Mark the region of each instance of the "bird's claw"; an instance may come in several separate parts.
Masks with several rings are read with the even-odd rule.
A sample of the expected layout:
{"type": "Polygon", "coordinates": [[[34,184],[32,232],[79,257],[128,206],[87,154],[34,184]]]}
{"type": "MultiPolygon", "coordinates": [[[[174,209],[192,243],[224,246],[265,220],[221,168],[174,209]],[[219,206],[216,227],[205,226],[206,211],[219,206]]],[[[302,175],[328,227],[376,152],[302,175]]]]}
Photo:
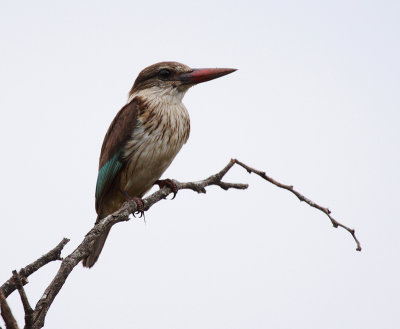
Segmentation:
{"type": "Polygon", "coordinates": [[[162,180],[158,180],[154,183],[159,186],[160,189],[164,188],[162,187],[166,187],[170,188],[173,194],[172,200],[176,197],[178,190],[179,190],[177,185],[173,180],[169,179],[166,179],[162,180]]]}
{"type": "Polygon", "coordinates": [[[133,217],[137,218],[136,217],[135,214],[139,214],[139,218],[143,217],[145,221],[144,210],[144,204],[142,199],[138,197],[131,197],[127,191],[123,190],[121,190],[121,192],[128,202],[129,201],[133,201],[135,202],[137,206],[136,210],[132,213],[133,217]]]}
{"type": "Polygon", "coordinates": [[[143,217],[144,218],[145,218],[144,211],[144,204],[142,199],[137,197],[133,197],[132,200],[136,203],[137,207],[135,211],[131,214],[136,218],[135,214],[136,215],[139,214],[139,218],[143,217]]]}

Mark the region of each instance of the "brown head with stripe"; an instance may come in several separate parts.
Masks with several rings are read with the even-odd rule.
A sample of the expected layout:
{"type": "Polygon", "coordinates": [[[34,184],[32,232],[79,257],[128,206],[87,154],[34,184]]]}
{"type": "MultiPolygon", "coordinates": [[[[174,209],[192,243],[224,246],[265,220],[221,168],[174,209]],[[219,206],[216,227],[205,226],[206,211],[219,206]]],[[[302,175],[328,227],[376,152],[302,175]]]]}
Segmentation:
{"type": "Polygon", "coordinates": [[[237,69],[225,68],[217,68],[195,69],[191,68],[187,65],[176,62],[160,62],[150,66],[141,71],[134,83],[129,93],[129,96],[139,91],[146,89],[155,88],[163,90],[167,90],[176,89],[180,92],[184,92],[192,86],[196,84],[218,78],[233,72],[237,69]]]}

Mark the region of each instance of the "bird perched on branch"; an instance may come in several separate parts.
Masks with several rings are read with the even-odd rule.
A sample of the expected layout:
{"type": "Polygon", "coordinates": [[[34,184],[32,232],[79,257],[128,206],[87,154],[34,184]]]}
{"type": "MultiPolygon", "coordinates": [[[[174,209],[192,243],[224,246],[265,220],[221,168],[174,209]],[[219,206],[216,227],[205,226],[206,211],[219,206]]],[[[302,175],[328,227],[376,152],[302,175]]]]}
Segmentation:
{"type": "MultiPolygon", "coordinates": [[[[119,209],[125,201],[134,199],[138,206],[138,211],[143,214],[143,203],[141,198],[155,183],[162,187],[167,185],[174,191],[174,197],[178,189],[172,180],[158,180],[170,164],[189,137],[190,123],[188,112],[183,104],[182,99],[189,88],[199,83],[211,80],[232,73],[235,69],[220,68],[200,69],[193,69],[183,64],[175,62],[162,62],[150,66],[141,71],[130,90],[127,104],[119,111],[109,127],[104,139],[101,151],[96,189],[96,211],[98,215],[96,222],[119,209]]],[[[90,254],[83,260],[83,266],[91,268],[98,259],[109,232],[108,229],[94,244],[91,248],[90,254]]]]}

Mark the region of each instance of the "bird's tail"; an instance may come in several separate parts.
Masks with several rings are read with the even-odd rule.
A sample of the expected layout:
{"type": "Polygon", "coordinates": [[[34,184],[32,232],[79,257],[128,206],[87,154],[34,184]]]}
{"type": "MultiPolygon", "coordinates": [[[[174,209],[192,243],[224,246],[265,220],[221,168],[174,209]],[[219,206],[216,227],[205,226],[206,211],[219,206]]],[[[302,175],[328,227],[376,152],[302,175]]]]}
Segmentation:
{"type": "MultiPolygon", "coordinates": [[[[82,263],[84,267],[86,267],[91,268],[96,262],[103,248],[108,235],[111,228],[109,228],[103,233],[102,233],[94,243],[94,245],[91,249],[90,253],[87,257],[83,259],[82,263]]],[[[99,219],[97,217],[96,224],[99,219]]]]}

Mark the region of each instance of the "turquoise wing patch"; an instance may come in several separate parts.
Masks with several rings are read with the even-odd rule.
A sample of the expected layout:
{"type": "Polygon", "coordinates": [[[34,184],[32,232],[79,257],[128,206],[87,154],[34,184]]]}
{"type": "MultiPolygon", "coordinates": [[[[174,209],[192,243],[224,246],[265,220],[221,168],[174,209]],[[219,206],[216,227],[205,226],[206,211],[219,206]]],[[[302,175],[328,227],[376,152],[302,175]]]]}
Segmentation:
{"type": "Polygon", "coordinates": [[[118,151],[110,160],[105,163],[99,171],[97,179],[96,190],[95,194],[96,200],[100,200],[99,199],[106,188],[111,185],[115,177],[119,171],[122,167],[122,162],[120,161],[120,157],[121,151],[118,151]]]}

